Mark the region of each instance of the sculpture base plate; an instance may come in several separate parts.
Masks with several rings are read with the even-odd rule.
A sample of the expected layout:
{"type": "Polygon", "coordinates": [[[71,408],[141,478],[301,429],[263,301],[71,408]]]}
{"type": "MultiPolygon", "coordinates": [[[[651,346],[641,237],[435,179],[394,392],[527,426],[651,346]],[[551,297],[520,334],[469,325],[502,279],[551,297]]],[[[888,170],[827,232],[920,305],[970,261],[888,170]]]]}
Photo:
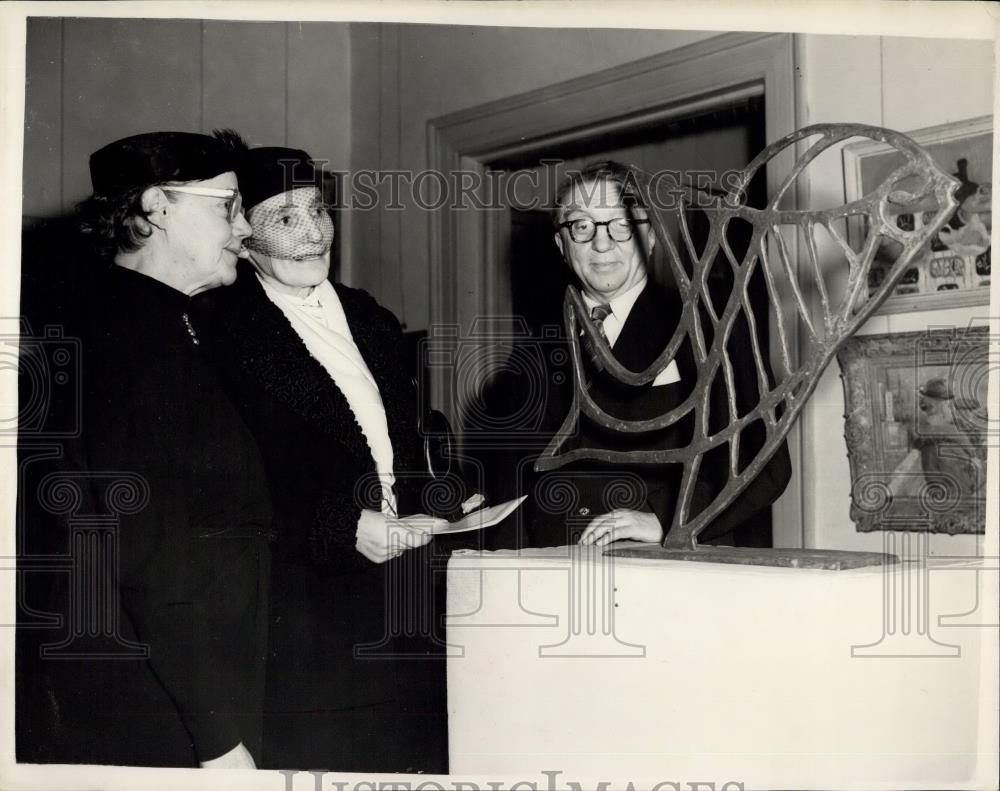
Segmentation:
{"type": "Polygon", "coordinates": [[[679,549],[667,548],[657,545],[616,546],[603,554],[617,557],[660,560],[678,560],[713,563],[835,570],[841,570],[884,565],[898,562],[898,558],[894,555],[877,552],[813,549],[777,549],[712,546],[703,546],[696,549],[679,549]]]}

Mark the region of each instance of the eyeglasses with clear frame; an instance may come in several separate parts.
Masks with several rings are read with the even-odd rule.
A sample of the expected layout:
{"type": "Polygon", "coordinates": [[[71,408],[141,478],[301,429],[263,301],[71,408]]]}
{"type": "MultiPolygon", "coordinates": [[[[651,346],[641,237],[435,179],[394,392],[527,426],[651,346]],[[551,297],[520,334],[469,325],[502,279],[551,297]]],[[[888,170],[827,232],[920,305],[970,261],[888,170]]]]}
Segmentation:
{"type": "Polygon", "coordinates": [[[606,221],[596,221],[589,218],[580,218],[560,223],[558,227],[568,229],[573,242],[581,244],[589,243],[595,238],[598,227],[604,226],[610,238],[617,242],[626,242],[632,239],[634,226],[649,223],[648,219],[621,217],[606,221]]]}
{"type": "Polygon", "coordinates": [[[242,198],[239,190],[231,188],[218,188],[206,187],[161,185],[160,189],[165,191],[226,200],[227,218],[230,224],[234,224],[242,212],[242,198]]]}

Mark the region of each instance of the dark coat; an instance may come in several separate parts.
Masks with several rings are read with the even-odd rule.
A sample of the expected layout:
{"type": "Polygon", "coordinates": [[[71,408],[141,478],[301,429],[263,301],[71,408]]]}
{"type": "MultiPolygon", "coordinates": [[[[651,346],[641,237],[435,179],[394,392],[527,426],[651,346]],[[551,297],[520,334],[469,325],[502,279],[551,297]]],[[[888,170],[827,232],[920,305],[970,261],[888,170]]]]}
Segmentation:
{"type": "MultiPolygon", "coordinates": [[[[529,544],[536,546],[555,546],[575,543],[592,518],[619,508],[653,512],[665,528],[670,525],[676,506],[682,469],[680,465],[626,465],[595,462],[577,462],[536,477],[529,517],[529,544]]],[[[643,420],[662,415],[688,397],[698,376],[689,344],[686,340],[677,353],[680,382],[659,385],[627,386],[614,379],[605,371],[596,371],[585,355],[585,367],[593,400],[609,415],[628,420],[643,420]]],[[[627,369],[638,372],[647,369],[666,347],[674,331],[681,307],[677,292],[659,287],[650,280],[634,303],[611,352],[627,369]]],[[[758,514],[782,493],[790,475],[790,462],[785,444],[746,491],[706,529],[699,539],[730,542],[734,530],[758,514]]],[[[581,414],[578,432],[566,438],[564,449],[587,447],[626,451],[682,447],[690,441],[693,425],[689,417],[664,431],[629,436],[608,431],[581,414]]],[[[726,482],[727,461],[725,448],[705,455],[692,502],[692,513],[697,513],[726,482]]],[[[742,413],[756,401],[756,386],[749,366],[736,366],[737,401],[742,413]]],[[[557,430],[570,408],[571,389],[555,390],[548,404],[548,424],[557,430]]],[[[711,401],[710,425],[714,431],[725,425],[728,409],[722,387],[715,387],[711,401]]],[[[750,345],[745,324],[735,327],[729,347],[734,360],[749,359],[750,345]]],[[[763,433],[744,432],[741,448],[742,459],[750,460],[763,441],[763,433]]]]}
{"type": "MultiPolygon", "coordinates": [[[[265,767],[367,771],[446,770],[446,724],[443,668],[438,643],[417,638],[403,651],[425,657],[393,659],[402,629],[386,612],[401,613],[400,602],[422,603],[419,617],[432,626],[436,612],[432,549],[437,542],[384,564],[373,564],[355,549],[356,529],[362,508],[379,509],[373,455],[345,397],[319,362],[313,358],[280,309],[269,300],[251,269],[242,266],[236,285],[212,294],[210,309],[217,329],[214,340],[220,368],[236,403],[256,436],[265,460],[279,525],[273,576],[264,763],[265,767]],[[355,646],[374,645],[381,658],[357,658],[355,646]]],[[[395,317],[366,293],[337,284],[336,289],[354,339],[380,390],[394,453],[395,491],[400,514],[435,512],[422,496],[427,481],[417,429],[417,399],[403,359],[401,331],[395,317]]],[[[457,488],[450,503],[440,503],[447,512],[462,502],[457,488]]]]}
{"type": "Polygon", "coordinates": [[[191,767],[229,751],[241,741],[259,760],[271,513],[263,467],[254,440],[223,392],[215,368],[205,360],[185,295],[143,275],[112,265],[81,295],[80,323],[66,334],[77,339],[82,379],[78,436],[61,441],[48,480],[37,475],[20,491],[26,535],[48,524],[51,551],[70,559],[70,573],[46,575],[53,584],[50,608],[63,617],[63,630],[20,633],[19,655],[37,657],[38,643],[68,642],[55,652],[61,657],[26,666],[23,678],[38,681],[44,718],[19,733],[18,760],[191,767]],[[86,639],[73,632],[91,628],[101,612],[78,614],[79,590],[90,596],[113,593],[115,633],[86,639]],[[45,493],[45,481],[62,481],[78,493],[76,503],[45,493]],[[98,536],[107,543],[101,551],[105,565],[83,561],[86,544],[98,536]],[[137,658],[137,646],[148,646],[148,659],[137,658]]]}

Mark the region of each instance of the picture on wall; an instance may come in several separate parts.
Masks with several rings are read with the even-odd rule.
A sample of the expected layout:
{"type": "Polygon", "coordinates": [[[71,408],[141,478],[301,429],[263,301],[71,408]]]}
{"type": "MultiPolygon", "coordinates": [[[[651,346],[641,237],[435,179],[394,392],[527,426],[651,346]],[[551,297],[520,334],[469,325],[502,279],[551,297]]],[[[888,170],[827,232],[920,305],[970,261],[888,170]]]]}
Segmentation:
{"type": "Polygon", "coordinates": [[[989,335],[985,327],[954,331],[947,330],[852,337],[838,354],[846,400],[846,437],[851,476],[851,517],[859,531],[906,530],[950,533],[984,533],[987,437],[996,434],[997,426],[990,424],[987,412],[987,383],[989,367],[989,335]]]}
{"type": "MultiPolygon", "coordinates": [[[[992,116],[979,118],[906,133],[916,142],[924,147],[945,171],[951,174],[961,183],[955,195],[959,205],[943,228],[932,237],[929,247],[916,257],[879,312],[887,313],[983,304],[988,304],[991,272],[992,116]]],[[[881,184],[904,160],[886,145],[878,142],[866,141],[844,147],[845,191],[848,202],[859,199],[881,184]]],[[[895,260],[899,248],[890,243],[881,246],[869,274],[869,294],[878,288],[895,260]]],[[[902,230],[917,230],[935,214],[928,208],[898,215],[897,222],[902,230]]],[[[853,218],[848,230],[851,245],[859,249],[868,231],[859,218],[853,218]]],[[[897,182],[897,189],[907,190],[906,179],[897,182]]]]}

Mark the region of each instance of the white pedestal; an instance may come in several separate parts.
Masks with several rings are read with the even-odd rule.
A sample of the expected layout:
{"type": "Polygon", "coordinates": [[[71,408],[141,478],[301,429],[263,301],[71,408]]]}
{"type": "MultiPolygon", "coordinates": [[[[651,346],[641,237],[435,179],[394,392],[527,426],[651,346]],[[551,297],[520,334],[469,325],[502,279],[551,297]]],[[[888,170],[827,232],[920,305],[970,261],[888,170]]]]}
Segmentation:
{"type": "Polygon", "coordinates": [[[691,788],[690,783],[742,783],[744,788],[968,788],[996,782],[996,744],[984,743],[982,729],[997,710],[980,697],[984,658],[992,664],[996,629],[948,627],[948,615],[965,613],[975,606],[979,578],[982,562],[972,559],[835,571],[634,560],[566,549],[455,554],[448,570],[448,643],[459,648],[448,664],[451,774],[498,775],[533,782],[542,790],[575,782],[611,780],[611,788],[691,788]]]}

